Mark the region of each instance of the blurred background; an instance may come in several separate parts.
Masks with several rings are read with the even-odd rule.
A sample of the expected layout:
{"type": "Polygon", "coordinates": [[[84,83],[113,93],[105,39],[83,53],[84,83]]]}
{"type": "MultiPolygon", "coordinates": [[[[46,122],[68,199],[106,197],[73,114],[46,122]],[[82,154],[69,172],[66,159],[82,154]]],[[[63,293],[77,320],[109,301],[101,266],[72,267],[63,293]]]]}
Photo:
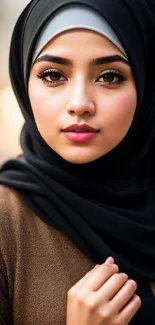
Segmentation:
{"type": "Polygon", "coordinates": [[[9,79],[8,66],[8,61],[10,41],[13,28],[18,17],[20,13],[23,9],[31,0],[14,0],[16,1],[8,0],[0,1],[0,165],[7,159],[16,155],[21,152],[19,141],[19,136],[21,128],[23,124],[23,119],[12,91],[9,79]]]}

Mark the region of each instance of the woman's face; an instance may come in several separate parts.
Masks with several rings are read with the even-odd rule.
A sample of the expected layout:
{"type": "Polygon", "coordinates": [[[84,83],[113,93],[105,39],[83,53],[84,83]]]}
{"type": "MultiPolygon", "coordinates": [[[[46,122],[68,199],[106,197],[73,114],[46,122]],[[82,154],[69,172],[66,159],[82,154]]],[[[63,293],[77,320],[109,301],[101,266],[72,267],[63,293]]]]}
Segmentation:
{"type": "Polygon", "coordinates": [[[131,69],[126,58],[115,45],[106,38],[95,32],[82,29],[69,31],[59,35],[46,46],[39,55],[32,67],[29,80],[29,95],[33,113],[39,131],[42,137],[45,141],[56,153],[69,162],[82,164],[90,162],[106,154],[118,145],[126,135],[131,125],[135,112],[137,101],[137,96],[136,89],[131,69]]]}

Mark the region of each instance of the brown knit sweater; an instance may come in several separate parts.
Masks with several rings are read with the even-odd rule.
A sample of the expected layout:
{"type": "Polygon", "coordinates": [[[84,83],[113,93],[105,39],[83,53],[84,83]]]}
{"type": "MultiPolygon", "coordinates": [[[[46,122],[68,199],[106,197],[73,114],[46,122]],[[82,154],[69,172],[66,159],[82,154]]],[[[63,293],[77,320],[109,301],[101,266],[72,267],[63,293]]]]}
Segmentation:
{"type": "Polygon", "coordinates": [[[67,294],[68,290],[94,266],[93,262],[86,256],[60,231],[54,229],[43,222],[36,216],[15,191],[4,186],[0,185],[0,325],[66,325],[66,310],[67,294]]]}
{"type": "MultiPolygon", "coordinates": [[[[66,325],[66,312],[67,294],[68,290],[94,266],[93,262],[86,256],[60,231],[54,229],[43,222],[36,216],[15,191],[4,186],[0,185],[0,325],[66,325]]],[[[152,283],[152,289],[155,295],[155,284],[152,283]]]]}

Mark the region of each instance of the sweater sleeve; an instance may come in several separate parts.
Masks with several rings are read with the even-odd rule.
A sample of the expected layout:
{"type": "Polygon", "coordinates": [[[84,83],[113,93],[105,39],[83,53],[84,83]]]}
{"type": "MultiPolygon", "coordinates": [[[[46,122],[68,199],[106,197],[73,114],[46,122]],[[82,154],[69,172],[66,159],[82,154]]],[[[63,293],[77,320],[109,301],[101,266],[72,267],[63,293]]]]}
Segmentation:
{"type": "Polygon", "coordinates": [[[13,324],[12,319],[11,313],[12,315],[11,308],[9,299],[9,295],[7,287],[8,287],[6,280],[5,269],[3,259],[1,253],[0,251],[0,324],[3,325],[11,325],[13,324]]]}
{"type": "Polygon", "coordinates": [[[11,302],[11,288],[9,278],[10,278],[11,270],[11,266],[14,253],[14,251],[13,246],[14,246],[12,233],[10,233],[11,220],[10,219],[10,205],[8,202],[9,197],[8,199],[7,191],[0,186],[0,325],[12,325],[13,323],[12,319],[11,302]]]}

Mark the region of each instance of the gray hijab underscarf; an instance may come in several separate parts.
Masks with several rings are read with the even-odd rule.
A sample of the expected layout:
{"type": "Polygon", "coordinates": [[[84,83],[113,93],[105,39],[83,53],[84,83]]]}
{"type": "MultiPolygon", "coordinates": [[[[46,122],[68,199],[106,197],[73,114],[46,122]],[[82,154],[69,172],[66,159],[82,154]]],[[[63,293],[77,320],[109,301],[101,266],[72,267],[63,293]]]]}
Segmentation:
{"type": "Polygon", "coordinates": [[[119,48],[124,55],[126,55],[122,45],[120,41],[114,31],[105,19],[94,10],[88,7],[74,4],[69,6],[64,7],[56,12],[56,14],[48,21],[38,39],[34,52],[32,62],[33,63],[39,54],[49,41],[59,34],[65,31],[77,28],[79,29],[82,28],[91,30],[97,32],[106,37],[119,48]]]}

